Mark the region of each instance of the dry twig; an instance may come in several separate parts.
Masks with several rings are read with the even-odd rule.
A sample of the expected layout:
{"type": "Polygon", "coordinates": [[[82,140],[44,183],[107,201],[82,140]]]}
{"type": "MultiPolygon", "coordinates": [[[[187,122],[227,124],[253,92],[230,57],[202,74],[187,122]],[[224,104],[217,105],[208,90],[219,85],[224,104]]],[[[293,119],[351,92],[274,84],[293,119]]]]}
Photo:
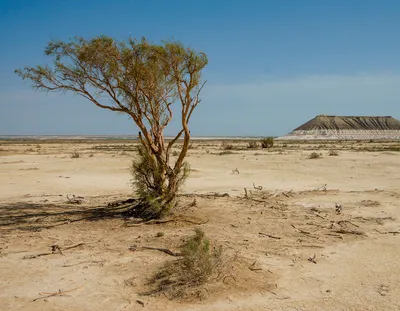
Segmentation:
{"type": "Polygon", "coordinates": [[[45,253],[41,253],[36,255],[27,255],[22,258],[24,259],[33,259],[38,257],[50,255],[54,254],[58,251],[59,253],[63,255],[63,251],[64,251],[86,244],[84,243],[79,243],[68,247],[62,248],[57,245],[52,245],[51,248],[52,252],[45,253]]]}
{"type": "Polygon", "coordinates": [[[313,257],[309,257],[308,260],[309,261],[315,264],[317,264],[316,257],[315,253],[313,257]]]}
{"type": "Polygon", "coordinates": [[[281,237],[276,236],[261,232],[259,232],[259,235],[266,236],[270,238],[277,239],[281,239],[281,237]]]}
{"type": "Polygon", "coordinates": [[[146,246],[142,246],[138,247],[135,245],[134,245],[130,247],[129,250],[134,251],[138,250],[138,248],[145,249],[154,250],[166,253],[167,254],[175,257],[179,257],[183,255],[181,253],[177,253],[165,248],[150,247],[146,246]]]}
{"type": "Polygon", "coordinates": [[[71,199],[67,194],[68,203],[73,204],[82,204],[82,203],[84,199],[84,197],[72,195],[71,199]]]}
{"type": "Polygon", "coordinates": [[[76,290],[82,287],[83,286],[80,286],[73,289],[64,291],[62,291],[60,290],[56,292],[50,293],[42,292],[44,293],[38,293],[41,295],[46,295],[42,297],[39,297],[33,300],[33,302],[39,300],[39,299],[43,299],[55,296],[60,296],[65,294],[76,290]]]}
{"type": "Polygon", "coordinates": [[[209,220],[207,220],[203,222],[196,222],[191,220],[180,218],[172,218],[174,219],[158,220],[151,220],[137,223],[129,225],[126,226],[128,227],[144,225],[161,224],[163,224],[171,222],[177,222],[182,221],[180,222],[185,222],[197,225],[201,225],[205,224],[209,222],[209,220]]]}
{"type": "Polygon", "coordinates": [[[356,230],[352,230],[338,229],[339,230],[335,230],[332,232],[343,234],[348,234],[361,235],[365,235],[365,233],[361,231],[356,230]]]}

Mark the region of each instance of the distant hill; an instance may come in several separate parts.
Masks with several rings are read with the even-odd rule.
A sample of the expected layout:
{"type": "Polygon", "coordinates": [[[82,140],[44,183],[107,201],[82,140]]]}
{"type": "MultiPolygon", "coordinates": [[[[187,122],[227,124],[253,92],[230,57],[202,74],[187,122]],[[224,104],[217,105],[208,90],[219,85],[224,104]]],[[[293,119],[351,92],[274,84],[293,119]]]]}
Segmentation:
{"type": "Polygon", "coordinates": [[[390,116],[337,116],[319,115],[308,121],[280,139],[341,139],[345,140],[366,139],[400,140],[400,121],[390,116]]]}

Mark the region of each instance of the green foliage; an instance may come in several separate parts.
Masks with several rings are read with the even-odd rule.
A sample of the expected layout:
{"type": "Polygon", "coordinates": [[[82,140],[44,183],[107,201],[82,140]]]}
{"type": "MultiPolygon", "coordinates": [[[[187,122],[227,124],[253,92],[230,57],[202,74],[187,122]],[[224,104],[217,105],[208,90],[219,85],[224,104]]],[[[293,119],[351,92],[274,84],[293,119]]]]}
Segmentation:
{"type": "Polygon", "coordinates": [[[234,152],[230,150],[224,150],[226,151],[219,152],[218,155],[227,155],[234,154],[234,152]]]}
{"type": "Polygon", "coordinates": [[[338,151],[334,150],[330,150],[328,154],[330,156],[339,156],[339,155],[338,151]]]}
{"type": "Polygon", "coordinates": [[[317,159],[321,158],[321,154],[316,152],[311,152],[313,153],[309,154],[308,158],[311,159],[317,159]]]}
{"type": "Polygon", "coordinates": [[[165,167],[163,163],[157,160],[156,156],[151,153],[142,143],[137,148],[137,158],[133,160],[131,170],[133,178],[133,185],[137,195],[143,200],[143,214],[138,216],[146,219],[163,217],[171,208],[173,205],[173,200],[174,196],[184,183],[189,175],[190,169],[188,162],[184,162],[182,168],[176,172],[173,171],[165,167]],[[171,194],[171,183],[174,183],[173,191],[171,194]]]}
{"type": "Polygon", "coordinates": [[[187,241],[181,248],[181,252],[182,258],[175,261],[169,262],[158,271],[152,279],[151,283],[156,285],[156,292],[168,292],[171,298],[182,298],[187,295],[190,295],[190,291],[207,282],[212,275],[220,270],[222,265],[222,258],[223,250],[222,246],[218,247],[211,247],[209,239],[205,237],[205,233],[200,229],[195,229],[195,234],[187,240],[187,241]]]}
{"type": "Polygon", "coordinates": [[[206,55],[184,47],[180,42],[170,42],[166,41],[161,44],[153,44],[144,38],[140,40],[131,38],[126,41],[118,41],[110,37],[99,36],[88,40],[81,37],[76,37],[69,42],[51,41],[45,49],[45,54],[53,59],[52,65],[30,67],[14,70],[19,76],[32,82],[34,88],[46,91],[72,92],[83,96],[102,108],[130,115],[141,129],[144,121],[155,122],[165,127],[170,120],[170,113],[169,106],[179,100],[179,87],[185,95],[187,91],[191,98],[191,104],[196,105],[195,99],[201,85],[200,79],[202,70],[208,63],[206,55]]]}
{"type": "Polygon", "coordinates": [[[263,138],[261,141],[261,147],[264,148],[272,148],[274,144],[274,138],[272,137],[266,137],[268,138],[263,138]]]}
{"type": "Polygon", "coordinates": [[[199,95],[205,83],[201,81],[201,72],[208,62],[207,55],[184,46],[178,41],[163,41],[159,44],[154,44],[143,38],[139,40],[131,38],[125,41],[119,41],[107,36],[99,36],[91,39],[76,37],[68,42],[58,41],[51,41],[45,49],[45,54],[52,59],[51,65],[41,65],[14,70],[23,80],[30,80],[35,89],[54,92],[71,92],[82,96],[101,108],[129,115],[139,129],[139,138],[141,145],[139,149],[139,159],[132,164],[132,171],[137,193],[147,207],[151,207],[151,212],[146,208],[148,216],[159,217],[170,209],[177,191],[189,172],[188,165],[184,160],[190,147],[190,137],[189,122],[194,110],[200,102],[199,95]],[[166,144],[164,137],[164,130],[173,118],[173,111],[182,114],[177,118],[181,123],[181,128],[174,138],[166,144]],[[169,156],[172,147],[181,137],[183,140],[182,147],[174,164],[171,165],[169,156]],[[181,105],[177,110],[171,107],[177,103],[181,105]]]}
{"type": "Polygon", "coordinates": [[[255,141],[249,141],[247,147],[249,149],[257,149],[258,147],[258,143],[255,141]]]}
{"type": "Polygon", "coordinates": [[[233,145],[228,143],[229,142],[223,141],[221,144],[221,148],[224,150],[231,150],[233,149],[233,145]]]}
{"type": "Polygon", "coordinates": [[[79,152],[74,152],[69,156],[74,159],[76,158],[80,158],[80,156],[81,156],[79,152]]]}

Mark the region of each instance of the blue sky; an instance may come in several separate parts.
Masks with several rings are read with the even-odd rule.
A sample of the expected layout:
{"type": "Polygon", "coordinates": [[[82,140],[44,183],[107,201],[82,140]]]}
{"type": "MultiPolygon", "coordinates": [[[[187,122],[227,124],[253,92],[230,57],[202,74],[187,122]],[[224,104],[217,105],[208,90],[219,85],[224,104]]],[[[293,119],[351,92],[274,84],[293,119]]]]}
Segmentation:
{"type": "MultiPolygon", "coordinates": [[[[88,38],[101,34],[121,39],[144,36],[155,42],[165,39],[176,39],[208,55],[209,63],[202,76],[208,81],[202,96],[202,102],[193,117],[191,127],[193,135],[261,136],[282,135],[319,114],[354,115],[391,115],[400,120],[400,1],[316,0],[288,0],[284,1],[252,0],[202,0],[144,0],[140,1],[70,0],[66,1],[42,0],[0,0],[0,114],[0,135],[89,134],[137,134],[137,129],[130,119],[96,107],[90,102],[73,95],[48,94],[36,91],[14,74],[14,69],[49,62],[42,51],[51,39],[67,40],[76,35],[88,38]]],[[[173,134],[178,124],[173,123],[166,134],[173,134]]]]}

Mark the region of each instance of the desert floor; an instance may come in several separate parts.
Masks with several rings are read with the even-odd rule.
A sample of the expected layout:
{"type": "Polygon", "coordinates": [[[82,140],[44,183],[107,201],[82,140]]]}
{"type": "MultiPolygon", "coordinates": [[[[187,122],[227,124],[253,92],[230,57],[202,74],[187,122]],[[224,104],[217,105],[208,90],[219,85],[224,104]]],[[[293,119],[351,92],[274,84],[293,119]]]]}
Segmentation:
{"type": "Polygon", "coordinates": [[[111,202],[131,197],[130,168],[134,152],[134,142],[124,141],[1,141],[0,150],[0,310],[300,310],[400,310],[400,143],[340,142],[312,144],[278,141],[272,149],[248,149],[245,142],[236,141],[223,144],[217,141],[194,141],[188,157],[192,172],[168,223],[141,223],[137,220],[120,216],[124,206],[107,206],[111,202]],[[223,245],[225,269],[191,296],[173,299],[164,293],[145,294],[153,289],[149,280],[166,262],[177,259],[165,253],[142,247],[159,247],[177,251],[183,242],[199,226],[214,245],[223,245]],[[83,197],[83,204],[71,204],[68,199],[74,195],[83,197]],[[311,152],[322,154],[320,158],[308,159],[311,152]],[[328,156],[329,150],[338,150],[338,156],[328,156]],[[335,211],[336,203],[342,206],[341,213],[335,211]],[[78,158],[70,157],[76,151],[78,158]]]}

